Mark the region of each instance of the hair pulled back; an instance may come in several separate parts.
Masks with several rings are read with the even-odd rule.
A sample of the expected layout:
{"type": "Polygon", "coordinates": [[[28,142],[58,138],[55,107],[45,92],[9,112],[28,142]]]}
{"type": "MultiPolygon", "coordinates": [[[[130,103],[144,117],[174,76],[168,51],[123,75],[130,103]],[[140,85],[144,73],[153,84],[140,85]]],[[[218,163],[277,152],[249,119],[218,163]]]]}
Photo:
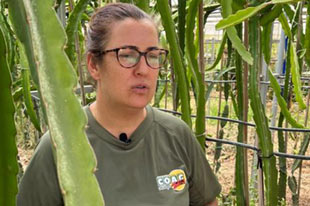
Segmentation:
{"type": "Polygon", "coordinates": [[[127,18],[131,18],[135,20],[147,19],[153,22],[151,17],[143,11],[137,7],[131,4],[123,3],[110,3],[99,9],[93,14],[89,23],[89,26],[87,38],[87,51],[92,53],[100,51],[105,49],[108,42],[110,38],[110,31],[114,24],[127,18]]]}

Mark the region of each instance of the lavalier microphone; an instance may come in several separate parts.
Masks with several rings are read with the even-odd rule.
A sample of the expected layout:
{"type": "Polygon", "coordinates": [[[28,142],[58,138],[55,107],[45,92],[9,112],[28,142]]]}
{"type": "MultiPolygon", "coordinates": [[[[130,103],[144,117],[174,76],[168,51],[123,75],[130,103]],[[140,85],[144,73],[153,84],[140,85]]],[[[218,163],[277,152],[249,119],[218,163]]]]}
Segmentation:
{"type": "Polygon", "coordinates": [[[125,143],[129,144],[131,141],[132,140],[128,138],[126,133],[121,133],[119,136],[119,140],[125,143]]]}

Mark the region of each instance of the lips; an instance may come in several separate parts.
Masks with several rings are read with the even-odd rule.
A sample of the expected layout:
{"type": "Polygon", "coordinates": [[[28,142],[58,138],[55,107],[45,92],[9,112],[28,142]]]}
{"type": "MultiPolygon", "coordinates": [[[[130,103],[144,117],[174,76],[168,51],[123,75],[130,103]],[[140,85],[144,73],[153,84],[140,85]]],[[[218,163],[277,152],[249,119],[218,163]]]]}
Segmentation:
{"type": "Polygon", "coordinates": [[[137,84],[133,86],[132,85],[132,90],[137,93],[141,94],[147,92],[147,91],[149,88],[150,87],[146,84],[137,84]]]}
{"type": "Polygon", "coordinates": [[[139,86],[137,86],[134,88],[141,89],[145,89],[147,87],[143,85],[139,86]]]}
{"type": "Polygon", "coordinates": [[[146,84],[137,84],[131,87],[134,89],[147,89],[150,87],[146,84]]]}

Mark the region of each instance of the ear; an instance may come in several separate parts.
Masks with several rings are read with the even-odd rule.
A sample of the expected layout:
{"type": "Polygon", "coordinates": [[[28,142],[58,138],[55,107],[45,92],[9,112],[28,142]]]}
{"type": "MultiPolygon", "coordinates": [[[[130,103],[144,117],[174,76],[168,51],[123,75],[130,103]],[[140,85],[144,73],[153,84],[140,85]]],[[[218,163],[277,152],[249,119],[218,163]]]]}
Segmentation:
{"type": "Polygon", "coordinates": [[[98,79],[99,81],[100,76],[99,67],[98,69],[98,64],[95,63],[93,54],[92,53],[88,53],[87,56],[87,67],[89,72],[93,79],[97,81],[98,79]]]}

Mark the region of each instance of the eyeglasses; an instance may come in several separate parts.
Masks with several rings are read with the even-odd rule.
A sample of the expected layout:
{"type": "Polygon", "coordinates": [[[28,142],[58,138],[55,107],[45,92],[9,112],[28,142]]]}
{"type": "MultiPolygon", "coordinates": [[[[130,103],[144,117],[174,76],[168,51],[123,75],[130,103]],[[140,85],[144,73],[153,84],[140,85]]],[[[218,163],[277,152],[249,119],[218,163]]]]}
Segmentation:
{"type": "Polygon", "coordinates": [[[120,65],[125,68],[131,68],[135,66],[140,62],[141,56],[144,56],[146,60],[146,64],[151,68],[154,69],[158,69],[162,67],[165,63],[167,59],[168,50],[162,49],[156,47],[152,47],[148,48],[145,52],[140,52],[137,47],[133,46],[125,46],[123,47],[107,50],[95,52],[98,56],[103,55],[110,52],[115,52],[116,54],[117,59],[120,65]]]}

